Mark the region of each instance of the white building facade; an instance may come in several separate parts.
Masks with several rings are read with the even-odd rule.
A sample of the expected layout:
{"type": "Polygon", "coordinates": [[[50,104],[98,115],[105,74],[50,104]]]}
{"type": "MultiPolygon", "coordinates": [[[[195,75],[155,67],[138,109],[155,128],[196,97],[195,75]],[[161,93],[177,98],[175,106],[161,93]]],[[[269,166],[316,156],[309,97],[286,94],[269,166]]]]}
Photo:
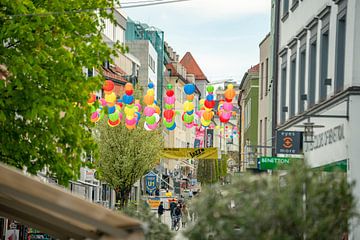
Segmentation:
{"type": "MultiPolygon", "coordinates": [[[[295,126],[310,122],[324,127],[314,128],[314,138],[312,143],[304,143],[304,158],[313,167],[342,166],[346,172],[349,180],[355,180],[357,184],[354,190],[356,197],[360,199],[360,160],[359,162],[360,152],[358,141],[360,134],[360,34],[359,28],[360,24],[360,1],[356,0],[281,0],[280,13],[278,83],[278,105],[277,124],[278,130],[284,130],[303,131],[304,129],[295,126]]],[[[350,239],[360,239],[360,227],[353,225],[350,234],[350,239]]]]}

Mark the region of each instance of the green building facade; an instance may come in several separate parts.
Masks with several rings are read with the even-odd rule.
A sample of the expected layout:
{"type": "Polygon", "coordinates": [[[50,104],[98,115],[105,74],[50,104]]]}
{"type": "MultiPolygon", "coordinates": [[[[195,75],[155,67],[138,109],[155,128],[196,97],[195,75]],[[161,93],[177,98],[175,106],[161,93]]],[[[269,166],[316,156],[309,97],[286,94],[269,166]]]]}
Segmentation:
{"type": "Polygon", "coordinates": [[[240,87],[240,96],[241,120],[241,158],[244,171],[246,167],[247,168],[256,168],[257,149],[258,135],[258,114],[259,92],[259,64],[249,69],[245,74],[242,80],[240,87]]]}

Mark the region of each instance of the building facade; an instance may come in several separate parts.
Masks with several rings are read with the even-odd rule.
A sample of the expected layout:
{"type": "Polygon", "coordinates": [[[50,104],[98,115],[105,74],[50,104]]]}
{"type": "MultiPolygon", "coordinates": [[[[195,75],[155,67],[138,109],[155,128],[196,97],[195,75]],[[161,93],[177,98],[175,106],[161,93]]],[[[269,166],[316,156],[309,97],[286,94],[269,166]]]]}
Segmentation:
{"type": "Polygon", "coordinates": [[[271,107],[272,103],[270,83],[271,79],[269,76],[271,54],[270,49],[271,41],[270,34],[268,34],[259,45],[260,51],[259,76],[259,109],[258,115],[259,120],[258,125],[258,149],[259,155],[264,156],[271,156],[272,152],[272,127],[271,123],[272,113],[272,109],[271,107]]]}
{"type": "Polygon", "coordinates": [[[152,82],[154,85],[155,93],[155,97],[157,97],[158,89],[158,65],[157,67],[158,61],[158,57],[157,53],[155,49],[149,40],[138,40],[134,41],[129,41],[125,44],[129,47],[129,53],[135,56],[140,61],[140,65],[138,78],[138,82],[140,86],[144,88],[144,91],[147,90],[148,83],[152,82]]]}
{"type": "MultiPolygon", "coordinates": [[[[150,74],[154,74],[155,71],[154,79],[156,75],[156,83],[152,82],[157,86],[156,92],[158,104],[162,108],[163,85],[164,81],[164,73],[166,62],[165,50],[164,33],[163,31],[153,26],[150,26],[144,23],[136,22],[128,18],[127,22],[127,26],[125,36],[127,42],[134,42],[139,41],[146,40],[151,43],[153,49],[148,45],[150,50],[147,52],[150,53],[144,57],[149,61],[145,62],[145,66],[142,65],[142,69],[146,71],[146,66],[149,66],[150,70],[150,74]],[[157,55],[156,59],[153,51],[154,49],[157,55]]],[[[128,45],[131,53],[131,47],[132,46],[128,45]]],[[[143,52],[139,52],[140,55],[144,54],[143,52]]],[[[141,56],[134,55],[139,58],[141,56]]]]}
{"type": "Polygon", "coordinates": [[[240,85],[240,91],[238,103],[241,111],[240,144],[240,148],[241,170],[243,171],[249,168],[257,168],[256,163],[257,154],[258,148],[257,149],[258,139],[258,121],[259,123],[258,115],[259,93],[259,64],[247,70],[244,76],[240,85]]]}
{"type": "MultiPolygon", "coordinates": [[[[304,159],[311,166],[325,169],[329,166],[346,166],[341,168],[345,171],[349,179],[360,183],[360,163],[358,159],[360,152],[357,138],[360,134],[360,129],[358,125],[360,118],[360,60],[360,32],[358,28],[360,21],[360,2],[356,0],[320,0],[314,1],[282,0],[278,6],[279,10],[279,22],[278,83],[278,99],[277,125],[278,130],[305,131],[297,126],[306,124],[321,125],[322,127],[312,129],[308,128],[314,134],[306,134],[308,141],[304,141],[304,159]]],[[[360,229],[357,224],[351,230],[350,239],[360,239],[360,229]]],[[[356,197],[360,198],[360,185],[356,184],[354,191],[356,197]]]]}

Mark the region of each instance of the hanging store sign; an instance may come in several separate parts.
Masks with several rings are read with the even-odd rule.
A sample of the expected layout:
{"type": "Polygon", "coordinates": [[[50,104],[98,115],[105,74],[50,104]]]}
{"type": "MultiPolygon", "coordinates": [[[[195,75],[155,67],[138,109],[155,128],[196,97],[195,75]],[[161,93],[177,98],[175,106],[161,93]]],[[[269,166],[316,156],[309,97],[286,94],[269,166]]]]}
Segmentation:
{"type": "Polygon", "coordinates": [[[164,148],[160,153],[160,157],[163,158],[178,160],[181,159],[188,159],[203,160],[207,160],[218,159],[218,152],[217,148],[164,148]]]}
{"type": "Polygon", "coordinates": [[[302,149],[302,132],[290,131],[277,131],[277,136],[276,153],[279,154],[300,154],[302,149]]]}
{"type": "Polygon", "coordinates": [[[148,173],[145,177],[145,179],[146,191],[150,194],[151,194],[156,190],[157,182],[157,176],[152,172],[148,173]]]}
{"type": "Polygon", "coordinates": [[[257,159],[257,168],[260,170],[271,170],[279,168],[285,168],[289,166],[291,161],[291,159],[290,158],[272,157],[261,157],[257,159]]]}
{"type": "Polygon", "coordinates": [[[214,130],[212,129],[207,129],[206,132],[207,136],[206,137],[206,147],[208,148],[213,147],[213,142],[214,130]]]}

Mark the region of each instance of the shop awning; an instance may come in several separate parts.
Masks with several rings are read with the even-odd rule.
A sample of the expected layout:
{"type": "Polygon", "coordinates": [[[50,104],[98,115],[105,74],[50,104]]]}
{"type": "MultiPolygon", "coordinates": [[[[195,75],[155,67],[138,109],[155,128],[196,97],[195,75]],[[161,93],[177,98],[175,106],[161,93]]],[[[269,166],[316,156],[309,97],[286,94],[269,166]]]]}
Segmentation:
{"type": "Polygon", "coordinates": [[[144,239],[144,235],[141,222],[121,214],[116,213],[103,207],[82,199],[67,192],[59,187],[48,185],[39,181],[33,177],[27,176],[22,173],[7,166],[0,164],[0,216],[2,216],[17,220],[22,223],[42,231],[60,239],[140,239],[144,239]]]}

